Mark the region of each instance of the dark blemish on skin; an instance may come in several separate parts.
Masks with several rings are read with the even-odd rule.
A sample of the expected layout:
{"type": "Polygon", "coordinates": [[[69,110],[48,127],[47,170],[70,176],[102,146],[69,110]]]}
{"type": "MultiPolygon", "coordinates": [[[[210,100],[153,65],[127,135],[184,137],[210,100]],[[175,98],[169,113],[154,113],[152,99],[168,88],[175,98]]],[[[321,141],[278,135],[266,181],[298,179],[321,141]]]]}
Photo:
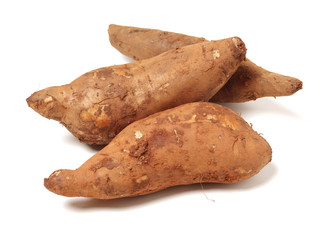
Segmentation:
{"type": "Polygon", "coordinates": [[[191,124],[189,123],[183,123],[179,125],[181,126],[179,127],[186,129],[187,129],[191,128],[191,124]]]}
{"type": "Polygon", "coordinates": [[[95,113],[93,114],[97,117],[100,116],[102,112],[102,107],[99,107],[95,113]]]}
{"type": "Polygon", "coordinates": [[[91,166],[89,169],[90,170],[94,172],[95,172],[99,169],[103,167],[107,168],[107,169],[111,170],[115,167],[119,165],[119,164],[114,162],[112,158],[107,158],[107,157],[97,163],[91,166]]]}
{"type": "Polygon", "coordinates": [[[94,72],[95,75],[97,79],[104,80],[112,77],[112,73],[115,71],[111,68],[109,67],[105,67],[101,69],[98,69],[100,70],[94,72]]]}
{"type": "Polygon", "coordinates": [[[149,32],[149,30],[141,29],[134,29],[136,30],[132,30],[128,33],[132,34],[130,33],[144,32],[149,32]]]}
{"type": "Polygon", "coordinates": [[[213,146],[209,148],[209,152],[214,153],[215,153],[215,150],[216,146],[215,145],[211,145],[213,146]]]}
{"type": "Polygon", "coordinates": [[[129,151],[129,156],[137,158],[139,158],[147,152],[148,148],[148,142],[142,139],[142,140],[137,141],[137,144],[130,147],[129,151]]]}
{"type": "Polygon", "coordinates": [[[111,184],[109,184],[105,186],[105,191],[104,191],[106,195],[110,196],[114,196],[115,195],[114,186],[111,184]]]}
{"type": "Polygon", "coordinates": [[[121,112],[121,117],[123,118],[128,117],[132,117],[136,115],[136,110],[132,105],[126,104],[122,107],[121,112]]]}
{"type": "Polygon", "coordinates": [[[124,89],[120,87],[116,87],[118,88],[114,88],[114,92],[116,95],[117,96],[122,100],[128,95],[127,91],[124,89]]]}
{"type": "Polygon", "coordinates": [[[184,115],[184,120],[187,121],[191,119],[195,114],[196,113],[192,114],[188,114],[184,115]]]}
{"type": "Polygon", "coordinates": [[[151,132],[151,136],[148,141],[152,143],[152,146],[159,147],[157,148],[162,147],[168,144],[173,137],[171,139],[171,134],[164,129],[156,129],[151,132]]]}
{"type": "Polygon", "coordinates": [[[219,173],[216,171],[210,171],[212,172],[208,172],[202,175],[201,181],[205,182],[206,181],[218,181],[220,177],[219,173]]]}
{"type": "Polygon", "coordinates": [[[166,119],[166,118],[157,117],[156,119],[156,123],[159,125],[164,123],[166,119]]]}
{"type": "Polygon", "coordinates": [[[94,185],[96,186],[100,184],[101,180],[101,178],[99,177],[95,179],[94,185]]]}

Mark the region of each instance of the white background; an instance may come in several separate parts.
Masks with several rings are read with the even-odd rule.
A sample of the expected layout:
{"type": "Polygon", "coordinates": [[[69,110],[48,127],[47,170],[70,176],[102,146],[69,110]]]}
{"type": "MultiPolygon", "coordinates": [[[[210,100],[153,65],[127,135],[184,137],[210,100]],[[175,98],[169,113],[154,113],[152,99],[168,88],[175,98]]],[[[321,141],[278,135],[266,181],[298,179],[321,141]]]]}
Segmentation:
{"type": "Polygon", "coordinates": [[[332,75],[333,9],[328,1],[220,1],[77,1],[31,1],[1,1],[0,8],[1,135],[0,212],[0,239],[229,239],[333,239],[332,173],[333,169],[332,144],[332,75]],[[241,114],[270,144],[273,150],[273,160],[257,176],[238,184],[205,184],[202,190],[200,185],[176,187],[146,196],[105,201],[77,198],[67,198],[53,194],[43,187],[43,178],[49,176],[54,170],[66,168],[75,169],[98,151],[77,141],[66,129],[57,122],[43,118],[27,106],[25,99],[39,89],[68,83],[87,71],[105,66],[125,63],[131,61],[111,47],[108,40],[107,28],[110,23],[160,29],[213,39],[219,39],[235,36],[241,37],[248,47],[247,56],[257,64],[269,70],[302,79],[305,88],[291,97],[267,98],[248,103],[227,105],[241,114]]]}

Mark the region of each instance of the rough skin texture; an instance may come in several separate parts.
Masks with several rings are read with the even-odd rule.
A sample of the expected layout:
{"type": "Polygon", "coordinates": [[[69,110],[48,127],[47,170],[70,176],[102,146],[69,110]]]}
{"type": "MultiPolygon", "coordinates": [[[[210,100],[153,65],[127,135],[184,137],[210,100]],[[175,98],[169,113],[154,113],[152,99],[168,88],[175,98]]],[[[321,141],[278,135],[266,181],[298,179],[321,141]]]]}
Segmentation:
{"type": "Polygon", "coordinates": [[[85,197],[103,199],[111,199],[125,197],[130,197],[152,193],[173,186],[207,182],[218,183],[233,183],[245,180],[258,173],[265,165],[271,161],[272,151],[268,143],[256,132],[237,114],[231,110],[218,104],[205,102],[196,102],[182,105],[175,108],[154,114],[144,119],[138,120],[127,127],[121,132],[103,149],[84,163],[81,167],[75,170],[59,170],[54,172],[44,182],[45,187],[56,194],[71,197],[85,197]]]}
{"type": "Polygon", "coordinates": [[[212,102],[244,102],[252,100],[256,100],[258,98],[267,97],[288,96],[293,94],[302,88],[302,82],[295,78],[271,72],[268,71],[256,65],[248,59],[242,62],[242,63],[237,70],[225,85],[210,100],[212,102]]]}
{"type": "MultiPolygon", "coordinates": [[[[215,102],[244,102],[257,99],[258,98],[271,96],[275,97],[280,96],[288,96],[293,94],[302,88],[302,82],[295,78],[267,71],[247,59],[242,63],[236,72],[227,83],[210,101],[215,102]]],[[[110,42],[112,46],[125,55],[136,60],[146,59],[157,55],[174,48],[185,46],[191,44],[207,41],[206,39],[194,37],[182,34],[150,29],[122,26],[111,24],[108,30],[110,42]]]]}
{"type": "Polygon", "coordinates": [[[111,24],[108,30],[110,43],[114,47],[119,51],[125,55],[133,59],[138,60],[146,59],[160,54],[169,50],[189,45],[207,41],[206,39],[194,37],[182,34],[178,34],[159,30],[131,27],[122,26],[111,24]]]}
{"type": "Polygon", "coordinates": [[[60,121],[75,136],[80,140],[89,144],[106,145],[125,127],[132,122],[158,112],[186,103],[198,101],[208,101],[228,80],[245,58],[246,48],[241,39],[236,37],[223,40],[199,43],[171,50],[152,58],[127,64],[102,68],[88,72],[67,85],[47,88],[32,94],[27,100],[28,105],[44,117],[60,121]]]}

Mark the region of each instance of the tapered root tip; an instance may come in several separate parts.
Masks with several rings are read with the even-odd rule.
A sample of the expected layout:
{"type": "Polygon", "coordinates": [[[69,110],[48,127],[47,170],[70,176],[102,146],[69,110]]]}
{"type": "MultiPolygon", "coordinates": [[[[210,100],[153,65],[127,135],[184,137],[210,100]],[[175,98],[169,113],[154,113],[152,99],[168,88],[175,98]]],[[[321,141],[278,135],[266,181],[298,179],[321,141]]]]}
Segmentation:
{"type": "Polygon", "coordinates": [[[108,30],[109,29],[114,28],[119,26],[120,25],[113,24],[109,24],[108,30]]]}
{"type": "Polygon", "coordinates": [[[41,115],[49,119],[53,119],[59,121],[60,121],[63,115],[65,108],[59,101],[52,96],[48,94],[46,90],[42,90],[32,94],[31,96],[26,99],[28,106],[41,115]]]}
{"type": "Polygon", "coordinates": [[[292,84],[293,93],[294,93],[302,89],[303,87],[303,82],[298,79],[295,79],[292,84]]]}
{"type": "Polygon", "coordinates": [[[48,177],[50,178],[44,178],[44,186],[50,191],[56,194],[64,196],[72,197],[77,195],[77,194],[74,187],[73,189],[74,182],[73,181],[73,174],[71,174],[72,170],[58,170],[54,172],[48,177]]]}

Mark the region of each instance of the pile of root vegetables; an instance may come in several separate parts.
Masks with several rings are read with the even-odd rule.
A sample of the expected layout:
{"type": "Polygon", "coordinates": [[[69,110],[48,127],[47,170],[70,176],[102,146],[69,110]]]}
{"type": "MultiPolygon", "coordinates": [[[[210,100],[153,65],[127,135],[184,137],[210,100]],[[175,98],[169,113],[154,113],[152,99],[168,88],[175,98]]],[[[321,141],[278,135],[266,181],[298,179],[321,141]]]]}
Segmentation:
{"type": "Polygon", "coordinates": [[[239,37],[234,37],[215,41],[164,31],[115,25],[111,24],[108,31],[111,44],[122,53],[138,61],[126,64],[101,68],[87,72],[67,85],[50,87],[33,93],[27,100],[28,105],[40,115],[61,122],[78,140],[91,145],[107,145],[75,170],[57,170],[44,180],[45,187],[54,193],[70,197],[85,197],[103,199],[110,199],[148,194],[173,186],[200,183],[233,183],[243,181],[257,174],[272,159],[272,150],[266,140],[252,129],[250,125],[236,113],[218,103],[233,102],[243,102],[269,96],[289,96],[302,88],[302,82],[298,79],[270,72],[258,66],[246,58],[246,48],[244,43],[239,37]]]}

